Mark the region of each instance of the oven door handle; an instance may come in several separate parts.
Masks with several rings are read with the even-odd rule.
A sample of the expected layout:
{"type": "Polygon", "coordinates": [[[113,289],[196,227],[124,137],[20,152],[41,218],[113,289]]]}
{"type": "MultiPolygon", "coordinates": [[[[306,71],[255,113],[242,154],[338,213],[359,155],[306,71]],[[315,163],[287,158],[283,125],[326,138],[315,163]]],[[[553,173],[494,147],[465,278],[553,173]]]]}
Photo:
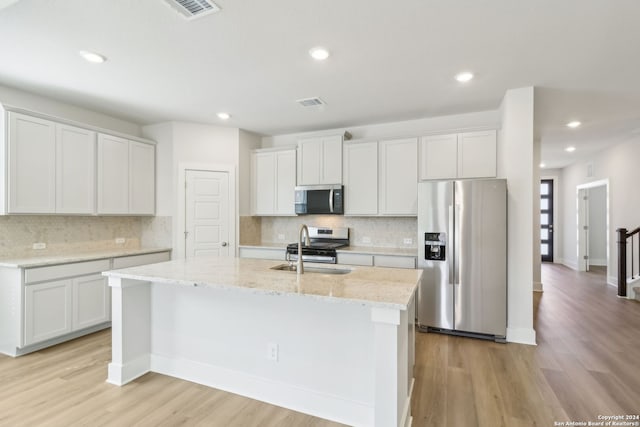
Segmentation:
{"type": "Polygon", "coordinates": [[[331,188],[329,194],[329,207],[330,213],[334,213],[334,205],[333,201],[334,197],[334,190],[335,189],[331,188]]]}

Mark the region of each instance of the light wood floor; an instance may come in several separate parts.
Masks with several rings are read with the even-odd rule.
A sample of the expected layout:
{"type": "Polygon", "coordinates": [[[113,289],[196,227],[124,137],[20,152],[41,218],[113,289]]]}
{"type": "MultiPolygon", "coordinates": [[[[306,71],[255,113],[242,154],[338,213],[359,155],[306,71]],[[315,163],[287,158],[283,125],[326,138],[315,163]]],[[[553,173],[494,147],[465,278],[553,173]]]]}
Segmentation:
{"type": "MultiPolygon", "coordinates": [[[[412,409],[415,426],[553,426],[555,421],[596,421],[598,415],[639,414],[640,408],[640,303],[616,298],[615,288],[605,285],[603,274],[575,272],[557,265],[544,265],[543,271],[544,294],[536,294],[535,305],[538,346],[504,344],[433,334],[417,334],[416,380],[412,409]]],[[[338,426],[333,423],[242,397],[156,374],[149,374],[122,388],[105,383],[107,364],[110,358],[110,331],[104,331],[16,359],[0,356],[0,426],[66,426],[75,425],[98,426],[279,426],[338,426]]]]}

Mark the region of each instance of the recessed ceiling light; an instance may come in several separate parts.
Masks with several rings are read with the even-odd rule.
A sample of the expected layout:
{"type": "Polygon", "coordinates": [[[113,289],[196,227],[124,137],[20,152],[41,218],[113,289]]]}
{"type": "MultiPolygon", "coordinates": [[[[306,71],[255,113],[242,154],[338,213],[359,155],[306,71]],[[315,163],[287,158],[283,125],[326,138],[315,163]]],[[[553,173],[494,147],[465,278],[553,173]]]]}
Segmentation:
{"type": "Polygon", "coordinates": [[[566,126],[570,128],[576,128],[580,126],[581,124],[581,122],[579,121],[572,121],[568,123],[567,124],[566,126]]]}
{"type": "Polygon", "coordinates": [[[545,168],[546,166],[546,164],[544,163],[540,163],[539,166],[541,168],[545,168]]]}
{"type": "Polygon", "coordinates": [[[87,51],[81,50],[83,51],[79,51],[79,55],[85,59],[87,61],[93,63],[102,63],[106,61],[107,59],[106,57],[97,53],[89,51],[87,51]]]}
{"type": "Polygon", "coordinates": [[[455,76],[455,78],[458,82],[462,82],[463,83],[468,82],[473,79],[474,76],[473,73],[469,72],[461,72],[455,76]]]}
{"type": "Polygon", "coordinates": [[[572,146],[570,146],[564,149],[566,150],[564,151],[569,152],[574,152],[576,149],[576,147],[572,146]]]}
{"type": "Polygon", "coordinates": [[[316,47],[309,50],[309,53],[311,57],[319,61],[327,59],[330,55],[328,50],[324,48],[320,47],[316,47]]]}
{"type": "Polygon", "coordinates": [[[223,112],[221,112],[217,114],[218,118],[220,118],[222,120],[227,120],[231,117],[229,113],[223,112]]]}

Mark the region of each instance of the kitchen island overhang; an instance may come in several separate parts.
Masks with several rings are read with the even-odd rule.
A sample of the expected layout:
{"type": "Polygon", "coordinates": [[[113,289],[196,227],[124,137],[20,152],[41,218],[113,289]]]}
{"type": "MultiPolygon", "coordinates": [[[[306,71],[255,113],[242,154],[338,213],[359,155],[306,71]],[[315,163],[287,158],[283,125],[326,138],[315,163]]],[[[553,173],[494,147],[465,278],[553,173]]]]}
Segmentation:
{"type": "Polygon", "coordinates": [[[299,276],[293,272],[271,270],[276,261],[218,257],[203,257],[106,272],[112,291],[113,356],[108,369],[108,382],[121,386],[150,371],[176,377],[335,421],[358,426],[405,426],[411,424],[410,401],[413,382],[415,294],[422,271],[384,268],[358,267],[343,275],[309,273],[299,276]]]}

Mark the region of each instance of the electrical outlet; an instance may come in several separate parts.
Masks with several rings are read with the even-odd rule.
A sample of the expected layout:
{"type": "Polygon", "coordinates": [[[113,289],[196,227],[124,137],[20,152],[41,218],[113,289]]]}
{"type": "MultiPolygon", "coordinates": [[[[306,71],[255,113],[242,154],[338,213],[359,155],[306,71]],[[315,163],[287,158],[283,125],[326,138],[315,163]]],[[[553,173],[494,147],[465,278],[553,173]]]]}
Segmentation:
{"type": "Polygon", "coordinates": [[[365,237],[362,237],[362,243],[365,244],[370,244],[371,242],[371,238],[367,236],[363,236],[365,237]]]}
{"type": "Polygon", "coordinates": [[[34,250],[42,250],[46,248],[46,243],[40,242],[38,243],[33,243],[33,246],[32,246],[34,250]]]}
{"type": "Polygon", "coordinates": [[[411,238],[404,238],[403,241],[404,244],[407,245],[412,245],[413,243],[413,239],[411,238]]]}
{"type": "Polygon", "coordinates": [[[281,241],[284,241],[285,239],[285,234],[280,233],[277,235],[277,239],[281,241]]]}
{"type": "Polygon", "coordinates": [[[269,360],[278,361],[278,355],[279,351],[277,343],[268,343],[267,353],[267,357],[269,360]]]}
{"type": "Polygon", "coordinates": [[[115,238],[115,243],[118,244],[124,244],[126,240],[125,238],[119,237],[117,238],[115,238]]]}

